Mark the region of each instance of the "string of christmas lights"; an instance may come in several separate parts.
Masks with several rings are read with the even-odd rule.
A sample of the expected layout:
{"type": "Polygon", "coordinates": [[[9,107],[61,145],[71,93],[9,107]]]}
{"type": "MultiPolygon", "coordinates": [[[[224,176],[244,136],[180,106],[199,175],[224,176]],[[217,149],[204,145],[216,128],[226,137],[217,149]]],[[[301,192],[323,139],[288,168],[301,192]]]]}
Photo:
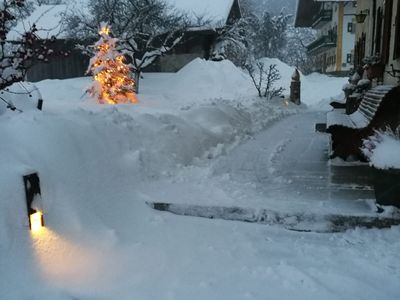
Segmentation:
{"type": "Polygon", "coordinates": [[[111,27],[102,22],[99,33],[100,39],[94,46],[97,52],[95,56],[90,61],[88,71],[93,74],[94,81],[89,91],[91,95],[97,98],[99,103],[104,104],[136,103],[137,99],[135,91],[135,82],[132,78],[129,66],[125,64],[125,59],[123,55],[115,49],[118,41],[119,40],[111,37],[111,27]]]}

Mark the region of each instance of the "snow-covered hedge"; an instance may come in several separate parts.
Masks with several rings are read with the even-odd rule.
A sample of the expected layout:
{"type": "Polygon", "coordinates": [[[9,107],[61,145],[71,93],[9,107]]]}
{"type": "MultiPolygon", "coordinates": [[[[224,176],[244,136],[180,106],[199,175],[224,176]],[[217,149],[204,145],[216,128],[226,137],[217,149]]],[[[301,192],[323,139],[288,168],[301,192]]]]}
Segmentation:
{"type": "Polygon", "coordinates": [[[400,139],[399,132],[395,133],[389,130],[385,132],[376,131],[374,135],[365,140],[363,150],[364,154],[369,158],[371,165],[379,169],[389,169],[393,168],[400,169],[400,139]]]}

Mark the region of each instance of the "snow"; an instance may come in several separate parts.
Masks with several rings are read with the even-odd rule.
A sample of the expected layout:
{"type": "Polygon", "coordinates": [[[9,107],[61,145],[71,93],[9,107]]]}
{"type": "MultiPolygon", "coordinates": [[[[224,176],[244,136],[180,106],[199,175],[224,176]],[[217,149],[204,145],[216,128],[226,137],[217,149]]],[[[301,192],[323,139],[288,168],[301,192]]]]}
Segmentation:
{"type": "Polygon", "coordinates": [[[235,98],[246,95],[251,94],[254,88],[249,80],[248,74],[236,67],[233,63],[228,60],[226,60],[219,62],[212,62],[204,60],[205,59],[196,58],[177,73],[170,82],[171,86],[177,87],[173,91],[181,96],[195,97],[196,99],[213,97],[211,95],[218,95],[218,97],[229,98],[235,98]],[[191,86],[191,90],[187,88],[191,86]]]}
{"type": "MultiPolygon", "coordinates": [[[[333,234],[291,232],[278,227],[176,216],[152,210],[145,202],[160,201],[223,204],[247,204],[251,206],[274,205],[273,209],[315,207],[317,212],[330,212],[336,209],[353,213],[362,206],[365,214],[373,214],[364,201],[334,203],[317,199],[307,201],[308,195],[297,195],[294,187],[313,179],[314,192],[325,184],[329,175],[322,172],[324,137],[311,134],[313,120],[325,114],[307,110],[277,99],[270,102],[257,98],[246,74],[228,62],[218,63],[197,60],[176,74],[144,74],[138,105],[100,106],[84,92],[90,85],[91,78],[63,80],[45,80],[37,84],[44,99],[44,111],[27,109],[20,114],[3,109],[0,118],[0,260],[0,290],[2,299],[153,299],[302,299],[398,299],[400,274],[400,232],[398,227],[382,230],[357,229],[333,234]],[[39,234],[31,234],[28,229],[22,175],[35,171],[40,174],[44,216],[46,229],[39,234]],[[311,158],[306,178],[296,182],[297,174],[286,175],[301,168],[300,161],[294,160],[296,149],[305,163],[311,158]],[[287,177],[293,179],[293,187],[288,189],[287,177]],[[322,176],[321,186],[315,176],[322,176]]],[[[326,81],[314,74],[304,78],[304,89],[316,89],[310,98],[304,93],[304,103],[314,104],[318,95],[330,98],[340,90],[339,80],[326,81]]],[[[321,190],[321,198],[326,196],[326,190],[321,190]]]]}
{"type": "Polygon", "coordinates": [[[60,38],[64,36],[63,33],[64,29],[62,19],[63,21],[63,16],[67,10],[68,6],[66,5],[40,5],[42,6],[37,6],[30,16],[21,21],[19,21],[15,27],[8,33],[7,39],[11,40],[15,40],[20,38],[23,33],[31,28],[35,24],[38,31],[36,33],[37,36],[42,39],[50,38],[53,36],[60,38]]]}
{"type": "Polygon", "coordinates": [[[344,126],[350,128],[363,128],[369,125],[369,120],[359,111],[357,111],[350,115],[346,114],[345,109],[335,109],[327,113],[327,129],[331,126],[338,125],[344,126]]]}
{"type": "MultiPolygon", "coordinates": [[[[331,110],[329,103],[335,99],[345,97],[341,95],[341,87],[346,83],[348,79],[344,77],[336,77],[315,73],[305,76],[300,72],[302,102],[311,107],[317,110],[331,110]]],[[[263,58],[262,61],[267,65],[276,64],[281,76],[280,84],[278,85],[285,87],[285,94],[290,94],[290,88],[291,78],[295,69],[276,58],[263,58]]]]}
{"type": "MultiPolygon", "coordinates": [[[[393,134],[377,132],[374,136],[370,138],[373,144],[371,149],[364,149],[365,152],[369,158],[371,165],[379,169],[400,169],[400,159],[399,155],[400,151],[400,139],[393,134]]],[[[364,145],[371,144],[367,141],[364,145]]]]}
{"type": "Polygon", "coordinates": [[[166,0],[166,2],[179,11],[187,13],[189,17],[195,22],[198,17],[202,17],[206,20],[211,20],[211,26],[217,26],[226,23],[228,19],[234,0],[204,0],[200,1],[192,0],[166,0]]]}

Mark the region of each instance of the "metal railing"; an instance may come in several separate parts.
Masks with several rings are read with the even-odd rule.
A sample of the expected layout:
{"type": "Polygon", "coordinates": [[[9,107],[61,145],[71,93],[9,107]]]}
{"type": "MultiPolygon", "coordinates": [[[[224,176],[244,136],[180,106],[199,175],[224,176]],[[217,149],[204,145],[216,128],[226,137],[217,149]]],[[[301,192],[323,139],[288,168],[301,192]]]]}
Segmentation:
{"type": "Polygon", "coordinates": [[[327,48],[336,47],[337,37],[337,35],[335,34],[331,34],[327,35],[324,35],[318,38],[312,42],[306,47],[308,52],[314,52],[319,49],[323,48],[327,48]]]}

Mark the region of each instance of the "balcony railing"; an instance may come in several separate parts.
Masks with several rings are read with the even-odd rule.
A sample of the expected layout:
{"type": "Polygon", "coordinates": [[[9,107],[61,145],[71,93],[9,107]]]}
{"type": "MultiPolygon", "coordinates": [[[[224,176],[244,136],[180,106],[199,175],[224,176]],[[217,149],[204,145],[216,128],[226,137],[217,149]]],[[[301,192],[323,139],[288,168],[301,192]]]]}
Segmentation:
{"type": "Polygon", "coordinates": [[[318,38],[312,42],[308,45],[307,46],[307,51],[311,54],[323,49],[336,47],[337,36],[335,34],[332,34],[328,35],[324,35],[318,38]]]}
{"type": "Polygon", "coordinates": [[[332,9],[321,9],[318,14],[313,17],[313,22],[312,27],[315,28],[319,28],[321,27],[328,22],[330,22],[332,19],[332,9]]]}

